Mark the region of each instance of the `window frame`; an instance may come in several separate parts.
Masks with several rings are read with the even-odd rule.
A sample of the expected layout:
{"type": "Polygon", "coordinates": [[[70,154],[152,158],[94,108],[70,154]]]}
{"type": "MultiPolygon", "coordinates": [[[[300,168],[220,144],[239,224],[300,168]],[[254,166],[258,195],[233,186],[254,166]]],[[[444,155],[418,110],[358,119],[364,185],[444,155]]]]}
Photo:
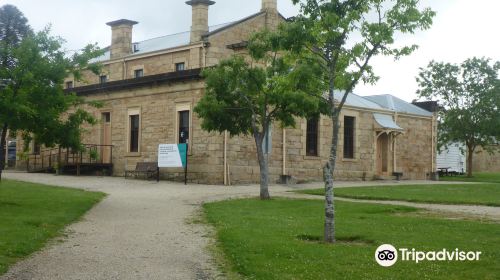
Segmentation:
{"type": "Polygon", "coordinates": [[[320,118],[318,117],[312,117],[314,118],[307,119],[306,122],[306,145],[305,143],[306,149],[306,156],[317,157],[319,156],[319,138],[320,118]],[[314,142],[315,147],[313,153],[310,152],[310,144],[314,142]],[[315,121],[315,130],[310,129],[310,123],[310,122],[315,121]],[[314,136],[314,138],[310,139],[311,136],[314,136]],[[315,142],[314,140],[315,137],[315,142]]]}
{"type": "Polygon", "coordinates": [[[179,131],[180,117],[179,112],[185,111],[189,111],[189,139],[188,137],[189,142],[188,155],[192,155],[192,151],[194,150],[190,147],[192,147],[194,142],[193,139],[193,118],[192,101],[187,101],[181,100],[183,101],[176,101],[175,113],[174,117],[175,121],[175,138],[174,140],[176,144],[180,144],[179,141],[179,136],[180,138],[179,131]]]}
{"type": "Polygon", "coordinates": [[[186,63],[184,62],[178,62],[174,64],[175,68],[176,73],[177,72],[186,70],[186,63]],[[182,64],[182,69],[179,69],[179,65],[180,67],[182,64]]]}
{"type": "Polygon", "coordinates": [[[127,119],[127,152],[129,156],[131,156],[140,155],[141,151],[142,133],[142,118],[141,111],[138,107],[134,109],[130,109],[128,110],[127,119]],[[134,151],[130,148],[132,148],[132,116],[138,116],[137,143],[137,151],[134,151]]]}
{"type": "Polygon", "coordinates": [[[352,160],[356,158],[356,118],[355,116],[351,116],[345,115],[343,121],[343,158],[345,159],[352,160]],[[348,123],[347,119],[348,120],[352,120],[352,122],[348,123]]]}
{"type": "Polygon", "coordinates": [[[140,69],[134,69],[134,78],[140,78],[144,77],[144,69],[142,68],[138,68],[140,69]],[[137,74],[140,73],[140,75],[137,74]]]}
{"type": "Polygon", "coordinates": [[[178,138],[177,141],[178,144],[188,143],[189,145],[189,141],[191,138],[190,132],[191,128],[190,124],[191,112],[190,110],[184,110],[180,111],[177,111],[178,116],[177,133],[178,138]],[[181,139],[181,136],[184,131],[181,131],[182,128],[185,128],[183,122],[187,122],[187,137],[186,141],[183,142],[184,139],[181,139]],[[186,115],[187,113],[187,120],[185,119],[186,115]]]}

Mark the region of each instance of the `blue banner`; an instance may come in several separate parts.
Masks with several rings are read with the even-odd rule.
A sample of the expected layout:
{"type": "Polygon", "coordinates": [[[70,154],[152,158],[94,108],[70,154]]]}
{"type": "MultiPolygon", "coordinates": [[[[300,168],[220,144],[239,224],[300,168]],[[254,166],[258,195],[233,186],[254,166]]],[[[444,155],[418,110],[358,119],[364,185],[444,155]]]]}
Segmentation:
{"type": "Polygon", "coordinates": [[[183,167],[185,168],[186,167],[187,157],[187,144],[178,144],[178,148],[179,152],[183,167]]]}

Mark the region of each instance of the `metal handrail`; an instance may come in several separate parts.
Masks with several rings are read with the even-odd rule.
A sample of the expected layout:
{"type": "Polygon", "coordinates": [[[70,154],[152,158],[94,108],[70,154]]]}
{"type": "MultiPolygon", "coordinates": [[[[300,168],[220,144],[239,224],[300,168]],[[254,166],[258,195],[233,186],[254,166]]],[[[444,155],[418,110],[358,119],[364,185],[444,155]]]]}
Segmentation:
{"type": "Polygon", "coordinates": [[[79,170],[79,165],[86,164],[104,164],[104,157],[103,159],[104,148],[109,148],[109,161],[105,164],[112,164],[113,158],[113,151],[114,145],[88,144],[83,144],[84,149],[81,151],[73,151],[68,148],[53,148],[41,150],[37,153],[27,154],[27,171],[31,171],[31,166],[33,166],[33,170],[42,170],[54,168],[57,162],[60,168],[69,165],[76,165],[79,170]],[[96,151],[96,157],[92,156],[91,151],[96,151]]]}

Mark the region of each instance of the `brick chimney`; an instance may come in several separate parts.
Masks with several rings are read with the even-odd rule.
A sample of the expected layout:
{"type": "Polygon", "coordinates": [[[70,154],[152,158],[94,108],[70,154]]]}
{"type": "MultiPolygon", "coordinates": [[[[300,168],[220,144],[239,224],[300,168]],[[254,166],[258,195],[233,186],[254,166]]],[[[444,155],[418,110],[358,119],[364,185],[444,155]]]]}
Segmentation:
{"type": "Polygon", "coordinates": [[[111,55],[111,59],[115,59],[123,57],[127,55],[132,54],[132,30],[134,25],[139,23],[138,22],[125,19],[121,19],[119,20],[106,23],[109,26],[111,26],[112,32],[112,38],[110,50],[111,55]]]}
{"type": "Polygon", "coordinates": [[[262,11],[273,12],[277,12],[277,0],[262,0],[262,11]]]}
{"type": "Polygon", "coordinates": [[[208,33],[209,29],[208,22],[208,12],[209,6],[210,6],[216,3],[214,1],[206,0],[191,0],[186,2],[186,4],[192,6],[192,17],[191,36],[191,40],[190,38],[191,43],[198,42],[202,40],[202,36],[208,33]]]}

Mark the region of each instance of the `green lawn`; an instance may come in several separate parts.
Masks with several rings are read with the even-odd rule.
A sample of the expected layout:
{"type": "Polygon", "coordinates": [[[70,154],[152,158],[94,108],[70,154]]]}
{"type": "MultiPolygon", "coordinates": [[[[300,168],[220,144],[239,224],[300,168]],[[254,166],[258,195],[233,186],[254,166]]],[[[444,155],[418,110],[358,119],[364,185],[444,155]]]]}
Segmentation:
{"type": "Polygon", "coordinates": [[[62,188],[15,181],[3,180],[0,184],[0,275],[7,271],[8,266],[42,248],[48,240],[61,234],[64,227],[78,219],[95,204],[105,197],[103,193],[88,192],[74,189],[62,188]]]}
{"type": "MultiPolygon", "coordinates": [[[[462,204],[479,205],[500,206],[500,184],[459,184],[455,185],[410,185],[388,186],[359,187],[351,188],[336,188],[334,192],[336,196],[348,198],[378,200],[395,200],[415,202],[437,203],[448,204],[462,204]]],[[[319,195],[324,195],[324,189],[314,189],[312,190],[302,190],[297,192],[308,194],[319,195]]]]}
{"type": "Polygon", "coordinates": [[[469,179],[466,175],[454,176],[446,176],[440,177],[441,182],[442,181],[455,181],[476,182],[485,182],[496,183],[500,183],[500,173],[473,173],[473,177],[469,179]]]}
{"type": "Polygon", "coordinates": [[[398,206],[336,202],[337,235],[341,242],[332,246],[317,241],[322,235],[324,202],[312,200],[290,200],[280,199],[268,201],[246,200],[226,201],[206,204],[204,208],[208,222],[216,227],[217,246],[223,253],[225,259],[223,268],[230,274],[235,272],[247,279],[450,279],[497,279],[500,274],[500,224],[429,217],[413,208],[398,206]],[[406,248],[426,251],[458,248],[465,251],[482,251],[480,262],[421,262],[417,264],[410,262],[399,262],[390,268],[380,267],[374,260],[375,250],[380,244],[390,243],[397,248],[406,248]]]}

